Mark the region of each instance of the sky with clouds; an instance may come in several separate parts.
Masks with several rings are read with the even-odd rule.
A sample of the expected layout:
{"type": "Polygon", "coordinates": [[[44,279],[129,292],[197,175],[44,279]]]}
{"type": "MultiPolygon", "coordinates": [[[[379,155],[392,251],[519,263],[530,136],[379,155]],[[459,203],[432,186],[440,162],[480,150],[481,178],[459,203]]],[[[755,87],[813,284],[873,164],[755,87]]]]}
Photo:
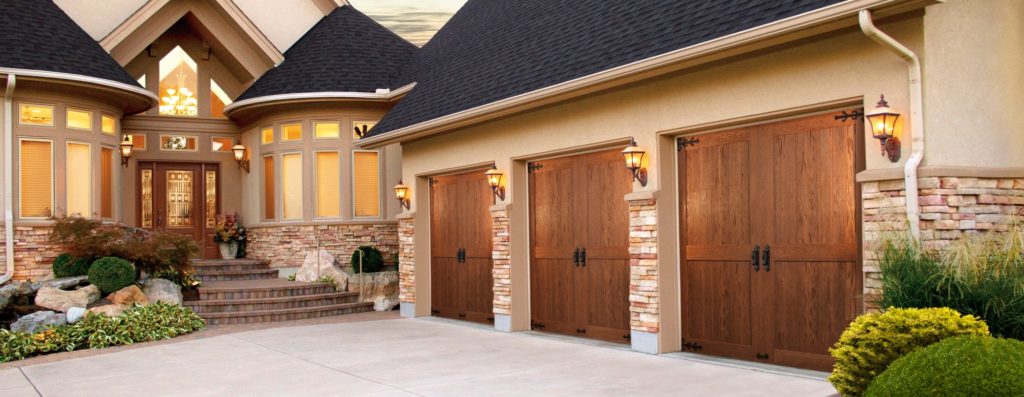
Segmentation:
{"type": "Polygon", "coordinates": [[[421,46],[426,43],[441,26],[464,4],[466,0],[348,0],[352,6],[361,11],[414,44],[421,46]]]}

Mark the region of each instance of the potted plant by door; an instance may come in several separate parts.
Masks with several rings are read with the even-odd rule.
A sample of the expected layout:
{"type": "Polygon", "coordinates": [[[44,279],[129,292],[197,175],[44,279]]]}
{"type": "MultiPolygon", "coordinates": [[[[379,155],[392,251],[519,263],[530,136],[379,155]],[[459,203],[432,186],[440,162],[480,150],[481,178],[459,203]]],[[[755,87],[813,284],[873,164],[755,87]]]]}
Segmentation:
{"type": "Polygon", "coordinates": [[[222,259],[232,259],[236,258],[238,247],[238,243],[241,235],[240,231],[241,227],[238,221],[237,214],[233,214],[218,215],[214,236],[214,242],[218,244],[222,259]]]}

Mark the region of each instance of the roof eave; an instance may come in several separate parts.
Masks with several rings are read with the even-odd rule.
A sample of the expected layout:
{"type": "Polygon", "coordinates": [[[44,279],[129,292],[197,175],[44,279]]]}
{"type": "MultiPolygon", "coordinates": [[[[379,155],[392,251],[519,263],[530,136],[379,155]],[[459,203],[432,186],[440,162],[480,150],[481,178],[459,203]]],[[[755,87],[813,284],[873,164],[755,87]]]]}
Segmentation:
{"type": "Polygon", "coordinates": [[[340,101],[385,102],[393,102],[404,96],[414,87],[416,83],[412,83],[394,90],[381,89],[376,92],[348,92],[342,91],[295,93],[271,95],[250,98],[235,102],[225,107],[224,112],[226,116],[230,117],[238,112],[251,109],[288,103],[309,102],[340,101]]]}
{"type": "Polygon", "coordinates": [[[856,16],[860,10],[871,9],[879,16],[894,15],[935,3],[940,0],[849,0],[802,14],[638,61],[476,107],[443,116],[359,140],[355,145],[365,148],[377,148],[392,144],[421,139],[444,133],[450,130],[499,118],[660,75],[676,71],[710,60],[714,56],[740,49],[731,55],[752,51],[757,48],[741,49],[756,43],[766,42],[773,38],[786,37],[783,41],[771,45],[787,42],[856,24],[856,16]]]}
{"type": "Polygon", "coordinates": [[[30,69],[8,68],[0,67],[0,75],[14,75],[21,79],[25,78],[43,80],[53,80],[78,84],[86,84],[92,86],[97,86],[123,95],[129,99],[123,109],[126,115],[142,112],[156,106],[159,102],[158,97],[153,93],[140,87],[116,81],[95,77],[76,74],[30,69]]]}

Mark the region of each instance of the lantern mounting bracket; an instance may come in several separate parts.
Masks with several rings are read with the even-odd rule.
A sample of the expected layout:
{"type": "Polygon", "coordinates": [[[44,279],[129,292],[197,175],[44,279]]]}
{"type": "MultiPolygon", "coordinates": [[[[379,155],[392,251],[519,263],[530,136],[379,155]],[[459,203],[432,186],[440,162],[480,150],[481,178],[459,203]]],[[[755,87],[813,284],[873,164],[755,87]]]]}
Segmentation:
{"type": "Polygon", "coordinates": [[[843,111],[839,114],[834,116],[835,120],[844,122],[850,119],[856,120],[864,116],[864,112],[860,109],[856,109],[851,112],[843,111]]]}

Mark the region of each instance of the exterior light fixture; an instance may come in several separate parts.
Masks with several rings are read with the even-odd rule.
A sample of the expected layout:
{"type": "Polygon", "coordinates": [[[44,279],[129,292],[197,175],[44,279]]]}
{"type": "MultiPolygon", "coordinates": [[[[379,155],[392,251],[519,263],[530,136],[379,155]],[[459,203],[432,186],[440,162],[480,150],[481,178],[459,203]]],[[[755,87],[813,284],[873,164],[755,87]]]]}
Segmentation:
{"type": "Polygon", "coordinates": [[[394,186],[394,190],[396,199],[398,199],[402,207],[409,211],[410,207],[410,200],[408,194],[409,188],[400,181],[397,185],[394,186]]]}
{"type": "Polygon", "coordinates": [[[247,172],[250,172],[250,162],[245,156],[247,149],[244,145],[240,144],[235,144],[232,148],[235,160],[239,167],[247,172]]]}
{"type": "Polygon", "coordinates": [[[898,162],[901,155],[901,147],[899,138],[895,136],[895,131],[896,123],[900,116],[900,114],[893,111],[889,106],[883,95],[877,104],[876,108],[867,113],[865,117],[872,130],[873,137],[880,141],[883,155],[888,157],[891,162],[898,162]]]}
{"type": "Polygon", "coordinates": [[[129,134],[124,134],[123,139],[119,145],[121,153],[121,165],[127,167],[130,159],[132,155],[133,147],[133,143],[129,134]]]}
{"type": "Polygon", "coordinates": [[[632,174],[632,179],[638,181],[642,186],[646,186],[647,182],[647,169],[642,164],[646,151],[639,147],[632,137],[629,145],[621,152],[625,159],[626,167],[632,174]]]}
{"type": "Polygon", "coordinates": [[[500,184],[504,174],[493,165],[492,166],[485,174],[488,184],[491,189],[494,196],[494,202],[505,199],[505,188],[500,184]]]}

